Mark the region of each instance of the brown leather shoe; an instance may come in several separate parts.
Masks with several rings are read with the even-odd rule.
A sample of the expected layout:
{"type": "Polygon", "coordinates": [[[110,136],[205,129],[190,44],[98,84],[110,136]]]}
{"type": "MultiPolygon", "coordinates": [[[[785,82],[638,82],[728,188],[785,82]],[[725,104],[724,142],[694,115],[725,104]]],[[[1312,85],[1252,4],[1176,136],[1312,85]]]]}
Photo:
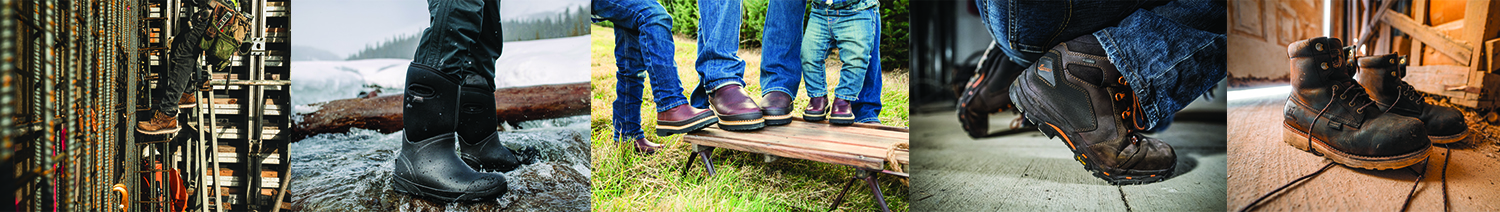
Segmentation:
{"type": "Polygon", "coordinates": [[[151,135],[168,134],[177,132],[181,129],[178,125],[178,119],[174,116],[168,116],[161,112],[153,110],[153,117],[149,120],[137,122],[136,131],[145,134],[151,135]]]}
{"type": "Polygon", "coordinates": [[[684,104],[662,112],[657,113],[656,135],[661,136],[666,136],[676,134],[686,133],[698,130],[718,122],[718,118],[709,109],[698,109],[686,104],[684,104]]]}
{"type": "Polygon", "coordinates": [[[195,92],[184,92],[178,103],[178,108],[194,108],[197,104],[197,100],[195,92]]]}
{"type": "Polygon", "coordinates": [[[804,111],[804,120],[811,122],[823,121],[827,117],[829,110],[829,103],[826,96],[822,96],[818,97],[812,97],[809,101],[809,103],[804,111]]]}
{"type": "Polygon", "coordinates": [[[732,85],[727,85],[715,90],[710,96],[709,102],[712,108],[719,118],[719,127],[726,130],[739,131],[756,130],[764,127],[765,125],[761,110],[754,100],[743,91],[740,85],[732,85]]]}
{"type": "Polygon", "coordinates": [[[766,94],[762,97],[760,106],[766,125],[785,125],[791,123],[792,97],[786,93],[778,91],[773,91],[766,94]]]}
{"type": "Polygon", "coordinates": [[[1462,114],[1455,108],[1431,105],[1426,102],[1426,94],[1415,90],[1411,85],[1401,79],[1406,76],[1406,58],[1392,54],[1387,55],[1371,56],[1358,58],[1358,71],[1354,77],[1365,89],[1380,110],[1399,115],[1417,118],[1425,124],[1428,138],[1435,144],[1444,144],[1456,142],[1466,138],[1469,133],[1467,125],[1462,114]]]}
{"type": "Polygon", "coordinates": [[[1002,51],[998,50],[998,43],[988,49],[976,70],[977,74],[965,87],[957,105],[958,117],[963,128],[971,138],[977,138],[987,136],[989,132],[989,115],[1014,108],[1014,104],[1008,95],[1010,86],[1026,68],[1011,61],[1002,51]]]}
{"type": "Polygon", "coordinates": [[[837,125],[852,125],[855,119],[855,115],[852,112],[851,104],[846,100],[835,97],[830,110],[829,118],[828,119],[829,123],[837,125]]]}
{"type": "Polygon", "coordinates": [[[638,154],[639,153],[645,155],[649,155],[653,154],[660,149],[664,147],[664,145],[659,144],[651,142],[652,141],[647,140],[643,137],[644,138],[639,138],[633,141],[632,144],[638,154]]]}

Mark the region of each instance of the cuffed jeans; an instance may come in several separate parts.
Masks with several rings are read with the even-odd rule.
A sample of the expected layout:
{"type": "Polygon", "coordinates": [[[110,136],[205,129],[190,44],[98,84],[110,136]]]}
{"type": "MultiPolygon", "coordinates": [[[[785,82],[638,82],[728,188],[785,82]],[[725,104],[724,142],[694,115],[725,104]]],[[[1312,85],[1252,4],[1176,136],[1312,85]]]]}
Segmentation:
{"type": "Polygon", "coordinates": [[[670,32],[672,21],[670,16],[659,3],[653,0],[620,0],[616,1],[592,1],[592,12],[594,16],[611,21],[615,24],[615,55],[618,70],[616,74],[616,98],[612,105],[613,115],[612,119],[616,141],[631,141],[642,137],[640,105],[641,107],[645,80],[649,77],[657,113],[688,103],[682,92],[681,83],[678,78],[674,57],[675,48],[670,32]]]}
{"type": "Polygon", "coordinates": [[[695,63],[695,67],[699,75],[700,83],[689,96],[691,105],[697,108],[708,108],[708,93],[727,85],[745,85],[742,78],[746,63],[737,56],[739,37],[739,31],[741,24],[741,1],[735,0],[721,0],[719,1],[700,1],[698,5],[699,9],[698,48],[698,57],[695,63]]]}
{"type": "Polygon", "coordinates": [[[983,20],[1005,54],[1012,60],[1024,66],[1029,66],[1046,51],[1063,42],[1087,34],[1097,37],[1110,60],[1122,74],[1140,102],[1148,130],[1157,131],[1165,129],[1173,115],[1225,77],[1225,36],[1222,31],[1222,25],[1225,21],[1225,9],[1221,2],[1203,1],[1176,1],[1167,3],[1134,1],[994,1],[978,0],[977,4],[983,20]]]}

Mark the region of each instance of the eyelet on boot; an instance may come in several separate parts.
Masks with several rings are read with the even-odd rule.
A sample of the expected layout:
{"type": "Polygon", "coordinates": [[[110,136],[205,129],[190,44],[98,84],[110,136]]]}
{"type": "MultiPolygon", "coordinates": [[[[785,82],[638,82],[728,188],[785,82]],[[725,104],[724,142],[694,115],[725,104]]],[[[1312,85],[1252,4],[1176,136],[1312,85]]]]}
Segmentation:
{"type": "Polygon", "coordinates": [[[1324,49],[1322,43],[1315,43],[1315,49],[1319,51],[1323,51],[1324,49]]]}

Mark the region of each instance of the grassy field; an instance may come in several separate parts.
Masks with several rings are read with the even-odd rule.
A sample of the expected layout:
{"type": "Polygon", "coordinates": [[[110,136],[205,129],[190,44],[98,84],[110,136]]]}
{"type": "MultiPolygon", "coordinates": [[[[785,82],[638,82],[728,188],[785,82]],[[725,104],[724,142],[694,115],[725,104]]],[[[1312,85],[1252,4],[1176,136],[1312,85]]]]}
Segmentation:
{"type": "MultiPolygon", "coordinates": [[[[803,210],[828,211],[834,197],[854,172],[850,167],[793,159],[784,159],[769,163],[762,162],[762,155],[729,150],[718,150],[714,158],[717,175],[710,178],[699,164],[685,174],[683,169],[692,146],[681,140],[681,136],[657,137],[654,132],[655,106],[648,88],[641,113],[647,139],[667,145],[666,149],[650,156],[637,155],[630,146],[616,145],[613,140],[611,103],[615,98],[614,29],[592,26],[591,129],[593,174],[591,178],[594,210],[603,211],[799,211],[803,210]]],[[[882,99],[885,103],[880,118],[884,125],[908,127],[908,78],[905,73],[885,73],[882,99]]],[[[679,78],[686,85],[695,85],[699,82],[692,63],[696,58],[696,46],[694,40],[677,38],[675,55],[679,78]]],[[[848,211],[869,211],[878,209],[867,187],[862,182],[856,184],[836,209],[848,211]]],[[[881,175],[880,186],[892,210],[907,211],[907,188],[893,176],[881,175]]],[[[748,63],[743,77],[751,94],[760,95],[759,78],[759,49],[742,49],[738,55],[748,63]]],[[[808,98],[799,92],[793,107],[805,106],[808,98]]],[[[836,63],[830,65],[830,74],[837,74],[836,63]]],[[[830,83],[836,83],[836,76],[828,78],[830,83]]],[[[684,86],[685,93],[693,90],[688,86],[684,86]]]]}

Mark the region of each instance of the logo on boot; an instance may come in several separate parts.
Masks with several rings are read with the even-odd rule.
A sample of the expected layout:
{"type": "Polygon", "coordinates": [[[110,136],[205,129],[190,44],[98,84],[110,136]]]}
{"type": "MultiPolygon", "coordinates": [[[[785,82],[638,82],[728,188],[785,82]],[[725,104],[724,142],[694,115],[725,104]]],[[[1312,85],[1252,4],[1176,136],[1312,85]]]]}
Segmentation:
{"type": "Polygon", "coordinates": [[[1037,75],[1045,81],[1049,85],[1055,85],[1054,75],[1055,75],[1053,70],[1055,65],[1051,57],[1044,57],[1039,59],[1036,66],[1037,75]]]}

